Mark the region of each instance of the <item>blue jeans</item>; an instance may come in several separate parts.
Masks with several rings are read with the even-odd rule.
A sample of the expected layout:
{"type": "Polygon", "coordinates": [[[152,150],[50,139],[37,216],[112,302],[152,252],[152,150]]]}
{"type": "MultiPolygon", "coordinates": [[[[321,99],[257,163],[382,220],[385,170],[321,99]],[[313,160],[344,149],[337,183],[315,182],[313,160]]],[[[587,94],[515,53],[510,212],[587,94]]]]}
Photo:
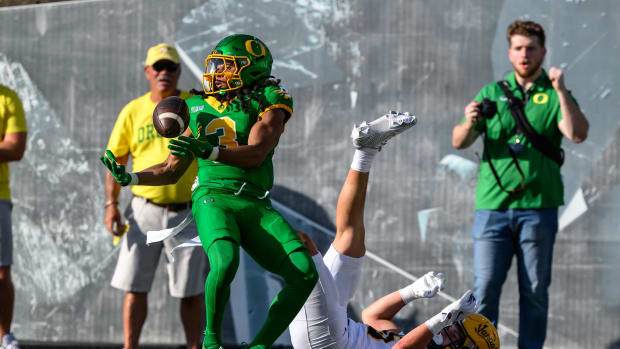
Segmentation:
{"type": "Polygon", "coordinates": [[[513,255],[517,257],[518,282],[520,295],[519,302],[519,333],[518,344],[519,348],[542,348],[546,335],[548,308],[548,288],[551,282],[551,272],[553,248],[558,227],[558,208],[538,209],[476,210],[472,231],[474,252],[474,296],[482,302],[478,312],[485,316],[497,326],[501,289],[512,261],[513,255]]]}

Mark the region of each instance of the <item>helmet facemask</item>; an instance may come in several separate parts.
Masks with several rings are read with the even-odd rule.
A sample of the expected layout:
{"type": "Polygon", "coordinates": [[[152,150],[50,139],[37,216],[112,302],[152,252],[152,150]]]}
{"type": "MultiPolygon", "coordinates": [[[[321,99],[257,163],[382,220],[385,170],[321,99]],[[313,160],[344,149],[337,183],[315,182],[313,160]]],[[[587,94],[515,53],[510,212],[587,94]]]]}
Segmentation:
{"type": "Polygon", "coordinates": [[[477,348],[476,343],[472,337],[469,334],[466,329],[463,325],[460,321],[455,324],[463,335],[464,337],[458,341],[460,342],[455,344],[454,348],[474,349],[477,348]]]}
{"type": "Polygon", "coordinates": [[[214,53],[209,55],[205,61],[206,70],[202,77],[203,87],[205,94],[211,94],[224,92],[239,89],[244,85],[241,76],[242,71],[251,64],[249,58],[245,56],[233,56],[214,53]],[[216,85],[225,85],[219,87],[216,85]]]}
{"type": "Polygon", "coordinates": [[[427,346],[430,348],[452,349],[465,348],[475,348],[475,346],[463,346],[468,340],[467,334],[465,330],[462,326],[460,322],[457,322],[441,330],[438,334],[433,337],[431,345],[427,346]]]}

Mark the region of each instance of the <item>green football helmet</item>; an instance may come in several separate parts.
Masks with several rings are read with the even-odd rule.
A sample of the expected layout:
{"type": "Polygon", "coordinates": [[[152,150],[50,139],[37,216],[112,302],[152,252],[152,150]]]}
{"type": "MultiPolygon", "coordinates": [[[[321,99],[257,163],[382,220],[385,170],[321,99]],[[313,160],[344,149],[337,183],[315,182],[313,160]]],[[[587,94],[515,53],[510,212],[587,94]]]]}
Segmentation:
{"type": "Polygon", "coordinates": [[[268,78],[271,74],[273,59],[269,50],[265,44],[259,39],[253,36],[244,34],[236,34],[227,37],[220,41],[205,61],[206,70],[202,77],[203,88],[206,95],[210,95],[238,89],[244,86],[250,86],[261,79],[268,78]]]}

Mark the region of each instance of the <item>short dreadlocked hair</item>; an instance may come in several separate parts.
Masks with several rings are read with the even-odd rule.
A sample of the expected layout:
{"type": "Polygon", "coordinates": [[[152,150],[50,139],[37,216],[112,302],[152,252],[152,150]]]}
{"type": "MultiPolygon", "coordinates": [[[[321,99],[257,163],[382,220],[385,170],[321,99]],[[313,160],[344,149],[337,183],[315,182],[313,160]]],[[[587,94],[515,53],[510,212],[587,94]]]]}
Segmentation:
{"type": "Polygon", "coordinates": [[[541,25],[532,21],[521,21],[517,20],[508,26],[506,34],[509,45],[511,45],[511,37],[515,35],[522,35],[528,37],[537,37],[542,47],[545,47],[545,35],[544,30],[541,25]]]}
{"type": "MultiPolygon", "coordinates": [[[[258,81],[254,84],[246,88],[242,88],[229,91],[223,94],[213,94],[212,96],[222,103],[232,101],[235,97],[240,101],[242,110],[246,113],[248,112],[248,107],[252,99],[258,101],[261,110],[265,107],[259,97],[258,99],[258,91],[263,88],[270,86],[279,86],[281,80],[271,76],[258,81]]],[[[205,99],[208,95],[202,90],[192,89],[190,93],[200,96],[205,99]]]]}

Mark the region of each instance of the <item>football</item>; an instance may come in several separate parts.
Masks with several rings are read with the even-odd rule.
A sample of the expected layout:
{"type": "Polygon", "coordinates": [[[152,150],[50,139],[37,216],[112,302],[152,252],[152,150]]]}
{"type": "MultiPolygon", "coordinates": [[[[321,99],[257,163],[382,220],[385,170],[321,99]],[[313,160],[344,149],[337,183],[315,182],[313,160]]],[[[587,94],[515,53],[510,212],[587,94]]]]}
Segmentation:
{"type": "Polygon", "coordinates": [[[187,128],[189,121],[189,111],[186,102],[181,98],[175,96],[171,96],[164,99],[157,104],[153,112],[153,119],[152,119],[154,127],[161,136],[168,138],[175,138],[182,134],[187,128]]]}

